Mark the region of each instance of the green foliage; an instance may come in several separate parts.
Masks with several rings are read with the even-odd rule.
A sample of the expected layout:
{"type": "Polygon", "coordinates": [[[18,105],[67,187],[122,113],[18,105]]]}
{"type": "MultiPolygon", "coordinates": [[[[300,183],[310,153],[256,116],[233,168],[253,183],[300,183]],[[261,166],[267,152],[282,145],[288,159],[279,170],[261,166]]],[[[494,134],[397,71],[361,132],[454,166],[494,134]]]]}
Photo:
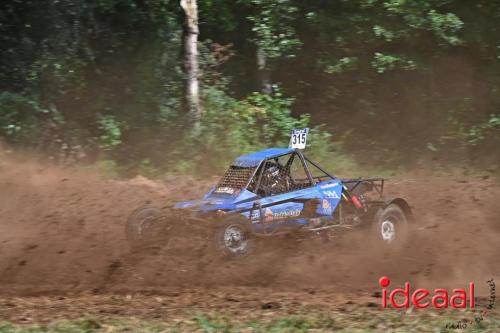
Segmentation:
{"type": "Polygon", "coordinates": [[[290,0],[251,0],[250,3],[254,5],[256,9],[256,15],[248,15],[248,19],[254,24],[252,30],[256,35],[254,42],[264,53],[269,59],[277,58],[284,56],[294,56],[290,52],[300,46],[302,42],[296,37],[296,33],[291,23],[294,19],[294,15],[297,11],[297,9],[290,0]]]}
{"type": "MultiPolygon", "coordinates": [[[[291,129],[311,126],[309,114],[304,114],[299,117],[292,116],[291,111],[293,99],[283,95],[280,88],[276,86],[273,94],[254,93],[239,101],[229,96],[217,87],[205,88],[204,93],[204,99],[205,111],[197,127],[193,130],[186,132],[174,142],[175,148],[168,153],[168,161],[154,160],[147,160],[147,169],[142,164],[138,167],[142,174],[152,176],[158,175],[165,169],[183,173],[192,173],[200,175],[221,173],[239,155],[271,147],[287,147],[290,139],[291,129]]],[[[311,128],[305,153],[324,165],[338,172],[352,171],[356,166],[355,162],[342,152],[342,143],[340,139],[332,141],[332,136],[321,126],[315,126],[311,128]]]]}
{"type": "Polygon", "coordinates": [[[453,46],[461,44],[462,40],[457,35],[463,27],[463,21],[455,14],[450,12],[446,13],[440,13],[434,6],[441,7],[446,4],[446,1],[438,1],[434,3],[429,1],[409,0],[389,0],[381,2],[388,15],[399,19],[400,23],[395,28],[391,29],[383,28],[377,25],[374,26],[374,31],[376,35],[382,37],[388,42],[398,38],[402,38],[415,37],[426,31],[431,32],[438,40],[441,45],[449,45],[453,46]]]}
{"type": "Polygon", "coordinates": [[[488,120],[481,124],[471,127],[469,131],[469,137],[468,141],[473,145],[477,145],[479,144],[488,138],[496,137],[497,140],[500,140],[500,114],[491,114],[488,120]]]}
{"type": "MultiPolygon", "coordinates": [[[[204,96],[205,111],[196,133],[191,133],[183,137],[176,150],[179,157],[188,155],[191,161],[181,158],[180,166],[184,170],[188,169],[193,171],[204,172],[222,171],[238,155],[274,146],[287,148],[291,131],[294,128],[308,127],[310,117],[306,115],[296,118],[291,115],[291,107],[293,99],[284,97],[279,88],[275,86],[275,92],[271,95],[260,93],[255,93],[240,101],[231,98],[217,87],[204,89],[204,96]]],[[[311,141],[322,136],[323,132],[316,129],[311,133],[311,141]]],[[[328,142],[323,143],[328,147],[328,142]]]]}
{"type": "Polygon", "coordinates": [[[290,317],[279,320],[268,327],[269,331],[267,332],[274,332],[278,333],[283,332],[298,332],[296,333],[304,332],[308,332],[313,326],[308,320],[303,318],[297,317],[290,317]]]}
{"type": "Polygon", "coordinates": [[[201,328],[203,332],[208,333],[227,333],[234,332],[234,327],[231,322],[228,318],[215,316],[216,317],[207,317],[203,315],[199,315],[195,317],[196,324],[201,328]]]}
{"type": "Polygon", "coordinates": [[[356,57],[344,57],[340,59],[334,64],[326,65],[325,72],[329,74],[340,73],[341,73],[349,69],[354,69],[359,59],[356,57]]]}
{"type": "MultiPolygon", "coordinates": [[[[439,13],[433,6],[441,7],[449,1],[439,1],[433,2],[429,1],[409,0],[387,0],[383,2],[383,6],[389,15],[400,17],[406,26],[402,31],[404,32],[397,35],[406,37],[410,33],[411,29],[422,30],[426,30],[432,32],[442,43],[452,45],[458,45],[463,41],[456,35],[462,28],[463,24],[462,20],[454,13],[439,13]]],[[[376,2],[373,0],[372,5],[376,2]]],[[[386,34],[381,34],[385,36],[386,34]]]]}
{"type": "Polygon", "coordinates": [[[430,10],[428,13],[429,26],[431,31],[445,43],[453,46],[462,44],[464,41],[455,34],[463,28],[463,21],[453,13],[449,13],[443,14],[439,13],[435,10],[430,10]]]}
{"type": "MultiPolygon", "coordinates": [[[[201,313],[192,318],[182,314],[172,320],[162,321],[145,321],[134,318],[101,319],[98,321],[90,319],[70,320],[56,322],[45,325],[0,323],[0,333],[121,333],[125,332],[142,333],[207,332],[220,333],[238,333],[242,332],[265,333],[339,332],[348,333],[385,332],[389,331],[400,332],[451,332],[455,330],[445,328],[446,324],[457,322],[457,315],[448,311],[440,312],[435,316],[429,316],[423,313],[412,316],[402,316],[397,312],[386,312],[368,307],[364,304],[353,304],[353,311],[334,311],[329,313],[329,309],[308,309],[306,312],[302,311],[295,315],[285,314],[294,309],[287,309],[269,312],[257,310],[243,315],[228,316],[220,313],[210,314],[201,313]]],[[[468,325],[468,330],[472,332],[498,332],[500,328],[498,313],[494,311],[478,324],[468,325]]],[[[474,314],[471,310],[461,314],[461,318],[473,318],[474,314]]]]}
{"type": "Polygon", "coordinates": [[[397,31],[393,31],[383,27],[383,26],[377,24],[373,26],[373,30],[374,34],[378,37],[382,37],[386,42],[390,42],[400,37],[401,35],[397,31]]]}
{"type": "Polygon", "coordinates": [[[7,92],[0,92],[0,136],[4,136],[14,142],[25,143],[28,141],[32,143],[36,142],[36,138],[33,138],[40,129],[40,119],[45,114],[49,114],[50,111],[42,107],[35,101],[18,94],[7,92]]]}
{"type": "Polygon", "coordinates": [[[381,74],[390,70],[393,70],[397,68],[401,68],[407,70],[412,70],[416,68],[414,61],[406,59],[402,56],[388,55],[383,54],[378,52],[376,52],[372,61],[372,65],[376,70],[380,74],[381,74]]]}
{"type": "Polygon", "coordinates": [[[116,148],[122,143],[121,139],[122,133],[122,129],[123,125],[112,116],[108,115],[106,116],[99,116],[97,119],[97,125],[102,134],[99,137],[99,146],[104,150],[111,150],[116,148]]]}
{"type": "MultiPolygon", "coordinates": [[[[449,1],[391,0],[359,0],[351,2],[348,8],[353,12],[347,12],[346,17],[336,17],[340,21],[345,21],[345,25],[350,25],[350,29],[339,28],[340,24],[334,25],[337,31],[333,34],[331,39],[335,39],[339,48],[349,46],[349,56],[341,56],[339,61],[335,64],[324,63],[325,72],[330,73],[340,73],[346,69],[352,69],[352,66],[344,66],[347,59],[356,59],[357,63],[370,62],[373,68],[380,74],[393,69],[415,70],[421,58],[421,46],[427,46],[430,38],[434,39],[433,51],[464,44],[464,40],[460,35],[465,24],[458,15],[448,11],[447,5],[449,1]],[[367,57],[370,53],[375,54],[374,58],[367,57]],[[393,54],[396,47],[398,51],[398,55],[393,54]]],[[[331,19],[332,13],[325,13],[327,19],[331,19]]]]}
{"type": "Polygon", "coordinates": [[[82,156],[110,174],[139,172],[151,176],[174,170],[178,172],[220,172],[232,158],[242,153],[272,146],[287,146],[290,128],[308,126],[313,128],[306,153],[331,165],[334,171],[355,168],[354,157],[377,164],[412,164],[417,158],[435,158],[454,154],[463,160],[470,157],[464,152],[473,150],[488,158],[498,155],[498,106],[500,102],[500,70],[498,36],[500,32],[500,6],[497,1],[415,0],[369,0],[337,1],[258,0],[230,2],[219,0],[198,0],[200,11],[200,57],[202,89],[206,112],[195,130],[184,115],[183,30],[184,15],[177,0],[145,0],[59,1],[7,1],[0,11],[0,40],[3,52],[0,56],[0,136],[10,144],[43,151],[60,160],[78,160],[82,156]],[[268,60],[266,73],[291,96],[285,98],[279,90],[272,96],[251,93],[260,85],[255,57],[256,46],[268,60]],[[219,58],[221,45],[227,45],[233,56],[219,58]]]}

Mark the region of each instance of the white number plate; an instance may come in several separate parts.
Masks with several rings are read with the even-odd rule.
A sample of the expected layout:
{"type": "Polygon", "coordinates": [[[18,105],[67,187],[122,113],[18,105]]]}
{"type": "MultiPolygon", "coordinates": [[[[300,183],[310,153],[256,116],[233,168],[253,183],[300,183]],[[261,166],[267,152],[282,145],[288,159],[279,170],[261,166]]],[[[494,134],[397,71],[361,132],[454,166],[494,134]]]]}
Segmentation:
{"type": "Polygon", "coordinates": [[[307,137],[309,130],[309,128],[305,128],[301,129],[296,129],[292,130],[292,132],[290,140],[289,148],[304,149],[305,149],[306,145],[307,137]]]}

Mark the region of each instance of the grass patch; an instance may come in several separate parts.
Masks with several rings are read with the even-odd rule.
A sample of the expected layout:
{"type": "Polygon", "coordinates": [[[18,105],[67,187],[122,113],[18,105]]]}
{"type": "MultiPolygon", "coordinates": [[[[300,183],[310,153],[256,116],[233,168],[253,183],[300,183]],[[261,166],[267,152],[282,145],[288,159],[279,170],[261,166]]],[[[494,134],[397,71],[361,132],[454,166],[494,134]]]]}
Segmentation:
{"type": "Polygon", "coordinates": [[[350,333],[379,332],[383,333],[392,332],[425,332],[448,333],[462,331],[478,333],[487,333],[500,332],[500,319],[496,317],[490,317],[484,320],[480,325],[472,324],[465,329],[447,329],[446,324],[458,321],[444,314],[434,315],[424,314],[417,316],[409,316],[399,313],[382,311],[378,312],[367,312],[361,311],[357,313],[345,314],[337,313],[325,314],[284,316],[271,319],[261,318],[244,321],[218,314],[198,314],[194,318],[182,320],[173,320],[169,322],[159,322],[129,319],[111,320],[102,320],[86,319],[62,321],[44,325],[22,325],[5,322],[0,324],[0,333],[120,333],[124,332],[137,333],[182,333],[186,332],[219,333],[280,333],[331,332],[350,333]]]}

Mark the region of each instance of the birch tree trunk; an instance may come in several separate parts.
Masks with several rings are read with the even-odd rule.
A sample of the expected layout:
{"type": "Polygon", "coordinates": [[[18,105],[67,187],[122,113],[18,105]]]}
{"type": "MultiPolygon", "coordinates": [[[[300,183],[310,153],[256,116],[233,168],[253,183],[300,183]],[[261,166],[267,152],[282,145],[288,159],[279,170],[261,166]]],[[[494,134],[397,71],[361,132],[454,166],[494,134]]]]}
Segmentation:
{"type": "Polygon", "coordinates": [[[189,111],[194,118],[199,119],[202,112],[199,95],[199,74],[198,53],[198,49],[197,45],[199,32],[198,21],[198,15],[197,0],[181,0],[180,4],[186,15],[186,25],[187,27],[185,35],[185,62],[187,74],[187,99],[189,106],[189,111]]]}
{"type": "Polygon", "coordinates": [[[266,94],[272,94],[272,86],[270,72],[267,65],[267,58],[264,50],[258,46],[256,56],[257,56],[258,78],[260,82],[261,87],[261,91],[266,94]]]}

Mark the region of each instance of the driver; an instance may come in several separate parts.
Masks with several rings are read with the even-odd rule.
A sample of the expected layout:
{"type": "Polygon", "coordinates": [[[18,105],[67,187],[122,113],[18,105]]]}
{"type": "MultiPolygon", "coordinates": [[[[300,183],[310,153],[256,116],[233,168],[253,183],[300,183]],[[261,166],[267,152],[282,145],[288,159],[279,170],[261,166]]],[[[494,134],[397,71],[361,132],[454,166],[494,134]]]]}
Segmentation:
{"type": "Polygon", "coordinates": [[[286,173],[284,168],[276,159],[275,161],[268,161],[265,166],[265,170],[263,172],[260,189],[263,196],[267,196],[276,194],[281,193],[286,191],[286,186],[284,181],[284,177],[286,173]]]}

